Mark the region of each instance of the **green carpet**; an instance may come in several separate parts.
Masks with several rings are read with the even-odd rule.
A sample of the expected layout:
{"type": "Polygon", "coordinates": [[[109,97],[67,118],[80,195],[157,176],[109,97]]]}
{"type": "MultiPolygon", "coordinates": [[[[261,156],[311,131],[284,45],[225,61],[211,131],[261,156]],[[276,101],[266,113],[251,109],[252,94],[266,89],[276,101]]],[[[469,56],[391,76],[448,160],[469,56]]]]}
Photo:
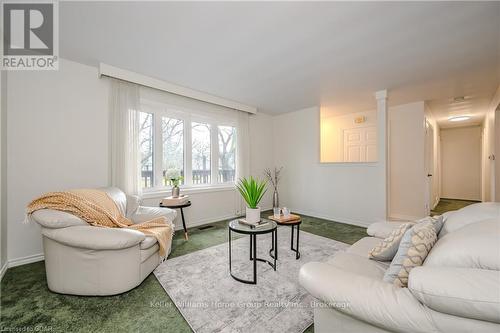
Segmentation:
{"type": "Polygon", "coordinates": [[[478,201],[463,200],[455,199],[449,199],[441,198],[438,204],[431,212],[432,214],[436,215],[440,215],[448,211],[458,210],[459,209],[467,206],[473,204],[478,203],[478,201]]]}
{"type": "MultiPolygon", "coordinates": [[[[141,285],[130,291],[116,296],[106,297],[84,297],[56,294],[49,291],[46,284],[44,262],[30,264],[8,269],[0,285],[0,331],[24,331],[79,332],[191,332],[190,328],[152,273],[141,285]]],[[[183,240],[183,233],[179,232],[174,236],[173,249],[170,258],[179,256],[223,243],[227,241],[227,220],[210,224],[211,228],[201,230],[196,228],[189,231],[189,241],[183,240]]],[[[365,228],[304,216],[301,230],[350,244],[367,235],[365,228]]],[[[312,326],[305,332],[313,332],[312,326]]],[[[262,214],[268,216],[269,212],[262,214]]]]}

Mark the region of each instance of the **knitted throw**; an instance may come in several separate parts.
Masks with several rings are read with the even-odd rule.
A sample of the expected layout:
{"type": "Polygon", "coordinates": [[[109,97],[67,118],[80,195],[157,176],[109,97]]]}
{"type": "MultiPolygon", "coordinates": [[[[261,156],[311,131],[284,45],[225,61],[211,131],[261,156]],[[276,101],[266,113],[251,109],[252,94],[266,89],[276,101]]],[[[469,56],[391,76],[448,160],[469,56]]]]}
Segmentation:
{"type": "Polygon", "coordinates": [[[147,235],[155,236],[159,244],[159,253],[161,257],[165,257],[167,245],[170,243],[173,235],[172,227],[168,224],[165,217],[160,217],[141,223],[135,224],[129,219],[122,215],[114,201],[105,192],[92,189],[78,189],[62,192],[52,192],[45,194],[34,200],[28,205],[27,210],[28,218],[35,210],[50,209],[68,212],[82,219],[93,226],[112,228],[126,228],[140,231],[147,235]]]}

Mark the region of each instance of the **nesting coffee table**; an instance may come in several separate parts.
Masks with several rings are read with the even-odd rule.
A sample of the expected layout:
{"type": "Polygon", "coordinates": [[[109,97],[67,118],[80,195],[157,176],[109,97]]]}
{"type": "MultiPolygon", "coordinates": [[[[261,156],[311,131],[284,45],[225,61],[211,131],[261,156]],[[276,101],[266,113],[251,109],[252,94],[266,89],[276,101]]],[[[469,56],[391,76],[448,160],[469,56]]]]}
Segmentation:
{"type": "Polygon", "coordinates": [[[229,223],[229,267],[230,275],[236,280],[243,283],[252,284],[257,284],[257,260],[269,264],[276,272],[277,248],[277,223],[270,220],[266,220],[267,224],[261,227],[251,227],[247,225],[239,223],[238,220],[234,220],[229,223]],[[251,236],[250,237],[250,251],[249,258],[252,263],[253,261],[253,280],[248,280],[235,276],[232,270],[232,251],[231,247],[232,239],[232,232],[251,236]],[[273,258],[273,262],[257,257],[257,235],[267,234],[268,233],[272,233],[271,237],[272,241],[270,253],[271,258],[273,258]]]}
{"type": "MultiPolygon", "coordinates": [[[[286,218],[282,216],[276,218],[273,216],[269,216],[269,219],[274,220],[278,225],[291,226],[291,234],[290,249],[295,253],[297,261],[300,257],[299,246],[300,225],[302,222],[300,216],[292,214],[286,218]],[[296,236],[295,247],[294,244],[294,240],[295,228],[296,230],[296,236]]],[[[277,250],[274,255],[277,260],[277,250]]],[[[270,254],[273,258],[273,255],[270,250],[270,254]]]]}

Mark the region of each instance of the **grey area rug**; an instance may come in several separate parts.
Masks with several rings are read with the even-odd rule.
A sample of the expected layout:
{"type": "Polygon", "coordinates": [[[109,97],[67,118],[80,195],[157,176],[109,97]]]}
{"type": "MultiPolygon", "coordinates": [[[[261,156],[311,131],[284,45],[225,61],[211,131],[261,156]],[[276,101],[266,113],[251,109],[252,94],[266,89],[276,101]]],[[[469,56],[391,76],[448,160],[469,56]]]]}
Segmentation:
{"type": "MultiPolygon", "coordinates": [[[[213,332],[302,332],[313,323],[313,298],[298,284],[298,275],[301,265],[311,261],[324,261],[339,251],[343,251],[350,245],[301,231],[300,236],[300,260],[295,260],[295,253],[290,250],[290,228],[286,226],[278,227],[278,256],[277,271],[273,270],[267,263],[257,262],[257,285],[250,285],[236,281],[229,275],[228,252],[228,243],[212,247],[168,260],[156,268],[154,274],[193,330],[198,333],[213,332]]],[[[252,263],[249,259],[249,235],[232,241],[233,274],[246,279],[252,279],[252,263]]],[[[268,252],[271,246],[271,234],[257,235],[257,257],[270,260],[268,252]]]]}

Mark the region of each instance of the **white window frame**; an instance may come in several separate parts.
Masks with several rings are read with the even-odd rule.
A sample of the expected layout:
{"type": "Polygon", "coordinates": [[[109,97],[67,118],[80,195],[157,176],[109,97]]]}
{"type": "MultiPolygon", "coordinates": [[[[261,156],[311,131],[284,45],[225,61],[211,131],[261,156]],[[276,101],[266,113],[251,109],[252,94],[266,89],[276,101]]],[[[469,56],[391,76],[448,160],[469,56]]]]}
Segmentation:
{"type": "MultiPolygon", "coordinates": [[[[163,174],[163,149],[162,126],[162,118],[165,117],[182,120],[183,122],[183,148],[184,184],[180,186],[183,190],[229,189],[233,189],[235,182],[219,182],[218,172],[219,168],[219,155],[218,126],[228,126],[236,128],[236,135],[235,140],[238,140],[238,130],[235,122],[212,119],[194,114],[190,110],[167,104],[141,99],[141,105],[147,108],[140,111],[153,114],[153,176],[154,187],[142,188],[143,193],[150,194],[157,192],[166,192],[171,190],[172,186],[163,186],[163,178],[158,176],[163,174]],[[210,161],[211,172],[211,182],[208,184],[193,184],[192,179],[192,122],[205,123],[210,125],[211,146],[210,161]]],[[[237,163],[235,163],[235,175],[236,173],[237,163]]],[[[236,155],[235,159],[237,159],[237,150],[236,155]]]]}

